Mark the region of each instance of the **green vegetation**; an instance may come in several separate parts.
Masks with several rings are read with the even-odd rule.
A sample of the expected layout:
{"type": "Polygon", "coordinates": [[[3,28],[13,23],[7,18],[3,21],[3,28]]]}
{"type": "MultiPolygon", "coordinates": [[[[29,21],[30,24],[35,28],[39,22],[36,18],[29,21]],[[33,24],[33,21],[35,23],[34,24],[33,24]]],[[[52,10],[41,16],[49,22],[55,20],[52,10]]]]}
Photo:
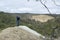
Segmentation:
{"type": "MultiPolygon", "coordinates": [[[[53,30],[52,27],[58,27],[58,30],[60,30],[60,16],[59,15],[58,16],[56,16],[56,19],[50,20],[48,22],[42,23],[38,21],[32,20],[31,19],[30,20],[28,16],[30,16],[30,17],[36,14],[18,14],[18,13],[17,14],[14,14],[14,13],[13,14],[10,14],[9,13],[7,14],[8,13],[0,12],[0,30],[7,28],[7,27],[13,27],[16,26],[16,16],[20,16],[20,25],[25,25],[38,32],[37,32],[42,34],[46,36],[50,36],[52,32],[52,31],[53,30]]],[[[60,34],[60,31],[57,31],[59,35],[60,34]]],[[[55,16],[54,16],[55,17],[55,16]]]]}
{"type": "Polygon", "coordinates": [[[11,15],[7,14],[1,12],[0,15],[0,30],[5,28],[15,26],[15,17],[14,19],[11,15]]]}

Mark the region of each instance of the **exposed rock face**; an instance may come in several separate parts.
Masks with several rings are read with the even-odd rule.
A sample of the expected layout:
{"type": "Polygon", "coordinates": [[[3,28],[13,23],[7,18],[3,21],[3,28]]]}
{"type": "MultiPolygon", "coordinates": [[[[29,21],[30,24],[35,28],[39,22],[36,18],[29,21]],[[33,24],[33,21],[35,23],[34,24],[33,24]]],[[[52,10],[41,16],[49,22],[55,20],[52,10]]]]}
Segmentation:
{"type": "Polygon", "coordinates": [[[2,32],[0,34],[0,40],[42,40],[42,38],[40,38],[40,37],[33,34],[29,32],[18,27],[12,27],[2,30],[2,32]]]}
{"type": "Polygon", "coordinates": [[[34,15],[36,16],[32,16],[31,20],[32,19],[36,20],[34,21],[46,22],[49,20],[54,19],[54,17],[46,15],[36,15],[38,16],[34,15]]]}

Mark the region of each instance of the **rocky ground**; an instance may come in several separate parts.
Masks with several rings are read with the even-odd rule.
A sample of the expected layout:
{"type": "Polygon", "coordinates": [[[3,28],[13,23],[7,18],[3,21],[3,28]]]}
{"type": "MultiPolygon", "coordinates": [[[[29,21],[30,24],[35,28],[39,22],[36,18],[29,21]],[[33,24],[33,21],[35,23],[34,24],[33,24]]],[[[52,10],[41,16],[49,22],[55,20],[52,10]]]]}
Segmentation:
{"type": "Polygon", "coordinates": [[[5,29],[1,31],[0,36],[0,40],[43,40],[41,37],[37,36],[36,35],[29,32],[18,27],[11,27],[6,29],[5,29]]]}

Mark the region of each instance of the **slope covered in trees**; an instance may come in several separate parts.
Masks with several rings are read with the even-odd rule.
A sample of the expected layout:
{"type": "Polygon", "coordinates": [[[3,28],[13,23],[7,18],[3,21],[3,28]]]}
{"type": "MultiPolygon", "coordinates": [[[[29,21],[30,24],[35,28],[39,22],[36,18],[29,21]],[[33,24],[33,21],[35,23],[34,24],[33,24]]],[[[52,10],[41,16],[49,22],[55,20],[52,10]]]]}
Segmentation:
{"type": "Polygon", "coordinates": [[[0,29],[5,29],[3,28],[11,27],[15,25],[15,20],[11,15],[1,12],[0,13],[0,29]]]}
{"type": "MultiPolygon", "coordinates": [[[[0,30],[4,29],[8,27],[12,27],[16,26],[16,16],[20,16],[20,25],[24,25],[27,26],[32,29],[38,32],[39,33],[40,33],[46,36],[50,36],[52,32],[54,26],[55,27],[59,27],[57,28],[58,30],[54,32],[56,33],[55,34],[58,36],[57,34],[60,34],[60,31],[57,31],[60,30],[60,16],[58,15],[52,15],[57,17],[56,18],[56,19],[49,20],[48,22],[42,23],[38,21],[33,20],[29,19],[32,17],[30,16],[38,15],[40,14],[17,14],[19,13],[15,14],[14,13],[12,14],[0,12],[0,30]]],[[[49,16],[50,16],[50,15],[49,14],[49,16]]]]}

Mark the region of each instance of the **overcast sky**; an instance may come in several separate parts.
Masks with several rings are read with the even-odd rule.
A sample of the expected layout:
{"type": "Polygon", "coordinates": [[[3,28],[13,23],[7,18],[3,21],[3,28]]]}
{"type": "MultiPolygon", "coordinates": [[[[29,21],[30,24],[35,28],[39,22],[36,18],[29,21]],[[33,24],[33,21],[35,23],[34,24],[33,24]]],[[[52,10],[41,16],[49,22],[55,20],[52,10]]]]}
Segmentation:
{"type": "MultiPolygon", "coordinates": [[[[27,13],[25,12],[30,13],[48,13],[48,11],[46,9],[39,1],[37,2],[34,0],[30,0],[29,2],[26,0],[0,0],[0,11],[2,11],[14,13],[27,13]]],[[[60,13],[60,7],[55,5],[52,1],[53,0],[45,0],[46,2],[45,3],[46,5],[49,9],[51,13],[60,13]]],[[[60,5],[60,0],[55,0],[57,5],[60,5]]],[[[43,2],[44,2],[44,1],[43,0],[43,2]]]]}

